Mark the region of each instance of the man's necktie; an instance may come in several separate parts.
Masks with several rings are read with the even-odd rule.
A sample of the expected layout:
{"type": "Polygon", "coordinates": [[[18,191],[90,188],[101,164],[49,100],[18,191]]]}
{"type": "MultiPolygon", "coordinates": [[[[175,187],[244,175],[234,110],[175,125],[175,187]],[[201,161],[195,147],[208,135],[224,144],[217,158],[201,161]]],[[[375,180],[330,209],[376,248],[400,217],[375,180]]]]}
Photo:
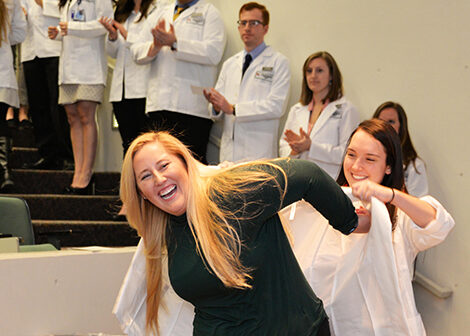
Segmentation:
{"type": "Polygon", "coordinates": [[[252,56],[248,53],[247,55],[246,53],[245,59],[242,70],[242,79],[243,77],[243,76],[249,66],[252,61],[252,56]]]}
{"type": "Polygon", "coordinates": [[[180,14],[182,12],[188,7],[184,6],[181,6],[183,7],[178,6],[175,13],[174,12],[173,21],[177,20],[176,19],[180,14]]]}

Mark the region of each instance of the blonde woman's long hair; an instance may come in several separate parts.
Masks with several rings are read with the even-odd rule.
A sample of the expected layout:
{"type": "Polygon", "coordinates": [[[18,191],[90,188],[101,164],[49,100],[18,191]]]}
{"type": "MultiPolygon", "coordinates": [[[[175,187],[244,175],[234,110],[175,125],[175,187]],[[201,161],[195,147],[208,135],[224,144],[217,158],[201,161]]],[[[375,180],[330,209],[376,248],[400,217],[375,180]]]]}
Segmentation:
{"type": "Polygon", "coordinates": [[[9,28],[10,25],[8,11],[6,6],[4,0],[0,0],[0,46],[2,45],[2,41],[6,42],[7,40],[9,28]]]}
{"type": "MultiPolygon", "coordinates": [[[[151,132],[142,135],[135,139],[130,146],[125,156],[122,169],[120,196],[127,209],[127,218],[130,224],[144,240],[147,268],[147,300],[146,323],[147,332],[158,332],[158,310],[161,303],[162,275],[162,255],[166,249],[165,235],[170,216],[142,197],[138,189],[133,168],[133,159],[138,151],[147,144],[157,142],[169,153],[177,156],[182,159],[187,169],[189,179],[187,209],[186,213],[189,226],[196,243],[197,254],[204,256],[207,269],[218,277],[226,287],[245,289],[249,288],[250,270],[241,264],[240,255],[242,243],[235,229],[229,224],[227,220],[237,220],[237,213],[221,210],[214,201],[213,197],[225,199],[232,195],[241,194],[254,190],[264,183],[275,180],[276,171],[282,175],[286,184],[287,180],[284,171],[277,166],[267,162],[262,163],[271,167],[271,171],[252,168],[256,163],[245,164],[249,169],[226,169],[205,174],[201,174],[201,169],[202,164],[195,160],[188,148],[177,139],[166,132],[151,132]]],[[[286,190],[286,185],[282,187],[277,184],[280,195],[280,206],[286,190]]]]}

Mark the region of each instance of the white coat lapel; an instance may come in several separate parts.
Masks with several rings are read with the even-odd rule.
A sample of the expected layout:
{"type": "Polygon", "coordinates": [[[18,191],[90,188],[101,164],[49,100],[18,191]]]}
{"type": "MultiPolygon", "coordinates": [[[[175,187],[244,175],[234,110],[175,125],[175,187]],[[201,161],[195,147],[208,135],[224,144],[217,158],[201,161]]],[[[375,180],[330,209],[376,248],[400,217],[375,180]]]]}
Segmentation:
{"type": "Polygon", "coordinates": [[[340,113],[337,111],[341,108],[342,104],[340,100],[337,100],[327,105],[320,115],[316,122],[312,131],[312,136],[319,132],[319,131],[326,123],[331,116],[336,113],[340,113]]]}
{"type": "MultiPolygon", "coordinates": [[[[198,12],[202,12],[199,10],[201,7],[201,3],[203,3],[203,1],[201,0],[194,5],[188,8],[181,13],[175,21],[175,22],[187,20],[190,17],[195,13],[198,12]]],[[[175,5],[176,7],[176,2],[175,5]]]]}
{"type": "MultiPolygon", "coordinates": [[[[272,50],[268,45],[263,52],[257,57],[254,59],[246,71],[243,77],[242,82],[243,82],[249,79],[246,78],[252,78],[256,75],[256,71],[259,70],[259,65],[262,64],[266,64],[265,60],[270,57],[272,56],[272,50]]],[[[242,68],[244,60],[243,54],[244,54],[242,51],[241,55],[242,61],[237,63],[242,65],[241,66],[242,68]]]]}

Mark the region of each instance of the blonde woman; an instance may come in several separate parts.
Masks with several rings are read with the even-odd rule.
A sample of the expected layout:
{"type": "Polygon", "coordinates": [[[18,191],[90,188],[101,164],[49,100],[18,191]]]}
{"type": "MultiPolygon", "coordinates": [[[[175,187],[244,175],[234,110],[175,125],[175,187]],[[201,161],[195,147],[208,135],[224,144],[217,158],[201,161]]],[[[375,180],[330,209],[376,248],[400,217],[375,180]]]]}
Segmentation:
{"type": "Polygon", "coordinates": [[[9,192],[14,184],[10,176],[9,161],[10,143],[11,138],[7,123],[6,116],[9,106],[19,107],[18,87],[13,66],[13,58],[11,46],[23,41],[26,35],[26,21],[18,1],[14,0],[0,0],[0,192],[9,192]]]}
{"type": "Polygon", "coordinates": [[[324,215],[333,227],[345,234],[353,232],[359,223],[351,202],[334,181],[312,162],[289,159],[251,163],[201,174],[201,165],[178,139],[164,132],[143,134],[133,141],[124,159],[121,181],[121,197],[127,208],[127,219],[143,238],[147,263],[146,331],[158,331],[158,316],[161,303],[162,279],[162,253],[168,251],[168,268],[171,285],[178,295],[195,306],[194,335],[329,335],[328,319],[321,302],[310,288],[297,262],[277,213],[281,208],[303,198],[324,215]]]}

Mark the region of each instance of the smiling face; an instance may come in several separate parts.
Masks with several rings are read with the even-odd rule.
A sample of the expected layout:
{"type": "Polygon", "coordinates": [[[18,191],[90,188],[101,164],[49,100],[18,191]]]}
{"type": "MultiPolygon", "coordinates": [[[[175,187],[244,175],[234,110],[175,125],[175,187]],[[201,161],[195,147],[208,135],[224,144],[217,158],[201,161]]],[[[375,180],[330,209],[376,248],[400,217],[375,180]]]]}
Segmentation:
{"type": "Polygon", "coordinates": [[[378,118],[388,123],[394,128],[397,133],[398,135],[400,131],[400,123],[398,113],[394,108],[390,107],[382,110],[379,115],[378,118]]]}
{"type": "Polygon", "coordinates": [[[145,144],[141,149],[137,151],[133,159],[133,165],[137,186],[142,196],[154,205],[166,213],[177,216],[184,214],[186,212],[188,195],[189,180],[187,168],[183,160],[179,156],[169,153],[158,141],[145,144]]]}
{"type": "Polygon", "coordinates": [[[347,149],[343,164],[344,174],[349,185],[351,186],[355,183],[362,180],[368,179],[379,184],[382,182],[385,174],[391,174],[391,168],[386,163],[387,154],[384,147],[379,141],[369,134],[359,128],[353,136],[347,149]]]}
{"type": "MultiPolygon", "coordinates": [[[[268,31],[268,25],[260,24],[256,26],[252,27],[248,24],[244,26],[240,26],[238,27],[241,38],[245,46],[246,51],[250,52],[264,41],[264,37],[268,31]]],[[[239,19],[241,21],[252,21],[257,20],[264,24],[263,19],[262,11],[256,7],[255,9],[242,11],[240,14],[239,19]]]]}
{"type": "Polygon", "coordinates": [[[308,87],[316,96],[326,97],[328,93],[330,88],[329,84],[331,79],[331,74],[327,63],[322,57],[317,57],[310,62],[306,70],[305,74],[308,87]]]}

